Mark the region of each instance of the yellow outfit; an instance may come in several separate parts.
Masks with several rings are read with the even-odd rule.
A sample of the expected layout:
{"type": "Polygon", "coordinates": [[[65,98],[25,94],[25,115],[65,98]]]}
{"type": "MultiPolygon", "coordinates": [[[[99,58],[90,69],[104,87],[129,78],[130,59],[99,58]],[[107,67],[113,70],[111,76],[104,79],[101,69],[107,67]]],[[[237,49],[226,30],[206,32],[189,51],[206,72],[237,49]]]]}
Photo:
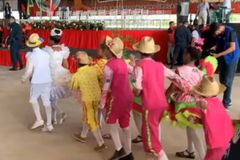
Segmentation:
{"type": "Polygon", "coordinates": [[[88,125],[91,130],[91,131],[95,131],[99,126],[97,118],[97,112],[101,94],[101,90],[99,82],[101,77],[101,76],[97,70],[96,67],[87,65],[86,66],[80,67],[77,72],[73,75],[71,83],[71,88],[74,90],[80,91],[80,95],[83,108],[83,112],[84,122],[88,125]]]}
{"type": "Polygon", "coordinates": [[[104,82],[104,69],[105,65],[107,62],[108,61],[102,58],[100,59],[98,59],[95,64],[94,66],[96,67],[100,76],[100,85],[101,89],[102,89],[104,82]]]}

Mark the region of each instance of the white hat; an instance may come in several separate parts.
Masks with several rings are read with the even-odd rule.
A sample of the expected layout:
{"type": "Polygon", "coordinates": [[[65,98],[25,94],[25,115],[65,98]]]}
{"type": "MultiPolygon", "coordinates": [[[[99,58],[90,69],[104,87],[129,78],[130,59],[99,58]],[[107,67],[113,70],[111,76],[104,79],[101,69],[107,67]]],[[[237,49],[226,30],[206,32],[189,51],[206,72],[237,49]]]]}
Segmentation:
{"type": "Polygon", "coordinates": [[[62,36],[63,31],[61,29],[57,28],[53,28],[51,31],[50,36],[54,37],[55,36],[62,36]]]}

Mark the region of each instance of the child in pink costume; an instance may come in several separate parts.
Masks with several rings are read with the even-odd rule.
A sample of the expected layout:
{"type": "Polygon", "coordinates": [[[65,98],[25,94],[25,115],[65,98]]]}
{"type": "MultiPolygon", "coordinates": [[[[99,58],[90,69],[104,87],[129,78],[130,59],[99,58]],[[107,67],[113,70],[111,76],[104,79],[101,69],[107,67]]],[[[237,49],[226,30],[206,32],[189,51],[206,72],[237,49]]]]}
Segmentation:
{"type": "Polygon", "coordinates": [[[106,106],[110,106],[105,108],[106,112],[106,121],[110,128],[110,133],[114,143],[116,151],[110,159],[111,160],[119,160],[117,159],[126,160],[130,160],[134,159],[132,154],[131,145],[131,133],[129,124],[130,116],[130,112],[132,108],[133,96],[128,77],[128,68],[126,62],[122,58],[124,46],[122,40],[118,37],[113,39],[107,35],[106,39],[106,43],[108,50],[106,53],[106,57],[109,59],[104,69],[104,74],[105,82],[103,88],[101,101],[100,108],[104,108],[109,92],[111,92],[111,104],[106,106]],[[124,145],[122,145],[119,134],[118,129],[118,122],[123,131],[124,137],[124,145]]]}
{"type": "Polygon", "coordinates": [[[198,106],[203,109],[202,115],[202,119],[204,130],[207,147],[207,153],[204,160],[221,160],[228,146],[230,141],[233,136],[234,131],[231,120],[224,108],[224,107],[221,101],[217,96],[219,94],[224,92],[225,88],[226,87],[222,85],[215,81],[213,77],[205,76],[202,81],[198,86],[194,87],[193,91],[197,94],[198,98],[203,98],[199,100],[197,100],[198,102],[197,106],[198,106]]]}
{"type": "Polygon", "coordinates": [[[151,160],[154,157],[160,160],[166,160],[168,159],[166,154],[163,150],[161,144],[159,140],[159,124],[164,112],[168,106],[164,90],[164,78],[165,76],[171,80],[175,80],[176,83],[178,83],[178,86],[183,86],[182,89],[188,90],[188,88],[184,88],[185,86],[181,78],[169,69],[166,68],[162,63],[154,61],[151,57],[154,53],[157,53],[160,49],[160,45],[155,45],[154,38],[146,36],[140,42],[133,45],[133,49],[141,53],[142,59],[139,63],[135,68],[135,78],[136,76],[135,89],[137,90],[134,90],[135,94],[140,94],[142,99],[143,111],[143,119],[142,134],[144,147],[145,151],[151,160]]]}
{"type": "MultiPolygon", "coordinates": [[[[189,46],[183,56],[184,62],[186,65],[179,67],[176,69],[176,73],[182,78],[187,81],[187,85],[188,84],[190,88],[192,88],[200,83],[202,79],[202,72],[196,67],[194,63],[201,57],[201,51],[195,47],[189,46]]],[[[186,128],[187,133],[188,147],[185,151],[179,152],[176,153],[177,157],[188,158],[194,159],[195,158],[194,149],[195,148],[198,154],[200,159],[203,159],[205,155],[204,147],[196,133],[196,129],[187,126],[187,130],[186,128]]],[[[172,84],[167,91],[167,97],[171,99],[171,104],[172,104],[177,107],[178,104],[181,104],[182,108],[184,104],[184,106],[187,110],[187,106],[193,105],[191,107],[199,110],[199,108],[196,108],[195,100],[193,96],[189,93],[185,93],[178,89],[172,84]]]]}

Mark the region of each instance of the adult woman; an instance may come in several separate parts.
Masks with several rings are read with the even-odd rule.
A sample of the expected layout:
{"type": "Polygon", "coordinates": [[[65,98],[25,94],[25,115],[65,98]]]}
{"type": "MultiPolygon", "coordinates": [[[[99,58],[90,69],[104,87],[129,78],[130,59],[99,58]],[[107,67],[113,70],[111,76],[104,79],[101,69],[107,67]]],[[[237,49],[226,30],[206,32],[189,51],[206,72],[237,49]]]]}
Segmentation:
{"type": "Polygon", "coordinates": [[[51,72],[53,80],[53,84],[51,92],[51,104],[53,111],[53,120],[54,124],[57,124],[57,111],[60,115],[59,125],[60,123],[61,125],[66,118],[66,114],[59,108],[57,104],[57,100],[60,98],[64,98],[70,95],[70,93],[68,89],[68,83],[69,83],[71,79],[71,75],[68,69],[68,62],[67,60],[70,53],[69,48],[63,45],[64,44],[60,45],[60,41],[62,33],[64,33],[59,29],[55,28],[51,30],[51,36],[50,34],[51,44],[53,45],[45,47],[44,50],[48,52],[50,55],[50,62],[51,72]]]}
{"type": "Polygon", "coordinates": [[[4,12],[5,10],[4,17],[5,15],[5,19],[7,19],[11,17],[11,13],[12,13],[11,7],[8,1],[5,5],[4,12]]]}
{"type": "Polygon", "coordinates": [[[197,10],[198,8],[197,13],[197,15],[199,23],[199,25],[201,25],[206,26],[207,24],[207,19],[209,15],[209,2],[208,4],[207,0],[202,0],[202,2],[198,5],[197,10]]]}

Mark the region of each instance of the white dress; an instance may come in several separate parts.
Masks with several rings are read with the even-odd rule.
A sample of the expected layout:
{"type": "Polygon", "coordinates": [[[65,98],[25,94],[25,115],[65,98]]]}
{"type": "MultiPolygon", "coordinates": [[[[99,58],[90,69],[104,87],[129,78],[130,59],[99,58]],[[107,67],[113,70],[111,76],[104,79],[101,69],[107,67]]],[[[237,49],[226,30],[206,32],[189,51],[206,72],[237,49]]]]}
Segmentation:
{"type": "Polygon", "coordinates": [[[61,49],[61,51],[55,51],[50,47],[48,46],[43,49],[48,52],[50,55],[50,65],[53,82],[51,93],[51,101],[57,100],[57,99],[61,98],[65,98],[69,96],[70,96],[70,91],[68,85],[70,83],[71,79],[71,73],[67,69],[62,66],[63,62],[63,60],[68,58],[70,53],[70,52],[69,48],[63,45],[57,45],[54,47],[60,47],[61,49]]]}

